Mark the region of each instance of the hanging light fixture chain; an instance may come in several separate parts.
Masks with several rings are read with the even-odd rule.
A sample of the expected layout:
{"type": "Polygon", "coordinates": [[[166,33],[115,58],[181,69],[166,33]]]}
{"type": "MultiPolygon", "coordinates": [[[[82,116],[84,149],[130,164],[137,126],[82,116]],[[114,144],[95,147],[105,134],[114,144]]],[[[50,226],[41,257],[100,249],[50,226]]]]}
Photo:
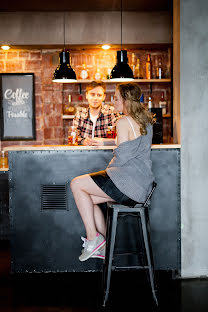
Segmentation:
{"type": "Polygon", "coordinates": [[[132,70],[128,64],[127,52],[126,50],[122,50],[122,12],[123,14],[122,0],[120,0],[120,20],[121,26],[121,50],[119,51],[117,51],[117,62],[113,69],[112,69],[110,77],[110,80],[116,82],[123,82],[132,81],[134,78],[132,70]]]}
{"type": "Polygon", "coordinates": [[[121,12],[120,10],[121,18],[121,51],[122,49],[122,0],[121,1],[121,6],[120,4],[121,12]]]}
{"type": "Polygon", "coordinates": [[[64,28],[63,26],[64,30],[64,52],[65,50],[65,11],[64,14],[64,28]]]}
{"type": "MultiPolygon", "coordinates": [[[[52,81],[54,82],[63,83],[71,83],[76,82],[76,74],[70,65],[70,52],[68,51],[66,51],[65,42],[65,27],[66,13],[64,10],[63,15],[63,27],[64,45],[64,49],[59,54],[59,64],[54,72],[53,79],[52,81]]],[[[62,97],[64,92],[64,87],[62,90],[63,90],[62,97]]],[[[63,97],[62,100],[63,102],[63,97]]]]}

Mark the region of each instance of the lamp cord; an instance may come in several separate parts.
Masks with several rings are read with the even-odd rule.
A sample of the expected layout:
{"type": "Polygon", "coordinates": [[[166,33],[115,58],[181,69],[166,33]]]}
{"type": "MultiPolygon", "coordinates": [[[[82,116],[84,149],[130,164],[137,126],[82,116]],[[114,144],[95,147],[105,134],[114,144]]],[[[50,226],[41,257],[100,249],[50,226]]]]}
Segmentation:
{"type": "Polygon", "coordinates": [[[64,27],[63,26],[64,29],[64,52],[65,50],[65,11],[64,14],[64,21],[63,19],[64,27]]]}
{"type": "Polygon", "coordinates": [[[121,1],[121,6],[120,4],[121,9],[121,13],[120,11],[121,17],[121,51],[122,49],[122,0],[121,1]]]}

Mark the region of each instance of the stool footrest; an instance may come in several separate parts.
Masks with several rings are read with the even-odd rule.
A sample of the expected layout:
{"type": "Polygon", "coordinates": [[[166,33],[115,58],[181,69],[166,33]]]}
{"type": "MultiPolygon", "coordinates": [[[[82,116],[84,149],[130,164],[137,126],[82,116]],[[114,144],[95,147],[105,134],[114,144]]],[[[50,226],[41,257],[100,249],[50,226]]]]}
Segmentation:
{"type": "Polygon", "coordinates": [[[132,212],[131,213],[127,212],[123,212],[119,211],[118,219],[119,217],[119,219],[123,217],[129,216],[133,217],[137,217],[138,219],[138,211],[132,212]]]}
{"type": "Polygon", "coordinates": [[[147,269],[150,267],[146,266],[127,266],[121,267],[123,266],[116,267],[118,266],[112,266],[112,270],[128,270],[132,269],[130,270],[141,269],[147,269]]]}
{"type": "MultiPolygon", "coordinates": [[[[137,255],[138,257],[138,252],[134,251],[136,252],[132,252],[120,253],[114,253],[114,256],[122,256],[133,255],[137,255]]],[[[143,254],[141,253],[140,253],[141,255],[143,254]]]]}

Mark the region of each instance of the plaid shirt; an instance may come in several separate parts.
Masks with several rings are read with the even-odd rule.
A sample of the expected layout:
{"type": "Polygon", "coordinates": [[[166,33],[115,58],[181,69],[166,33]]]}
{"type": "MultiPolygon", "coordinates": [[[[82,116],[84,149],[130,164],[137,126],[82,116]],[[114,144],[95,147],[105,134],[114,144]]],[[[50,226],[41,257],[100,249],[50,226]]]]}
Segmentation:
{"type": "MultiPolygon", "coordinates": [[[[119,117],[119,114],[114,112],[114,107],[109,105],[103,105],[101,108],[99,115],[96,122],[94,133],[94,137],[99,137],[106,138],[107,136],[107,130],[108,126],[114,126],[116,122],[119,117]]],[[[78,141],[80,145],[82,139],[87,138],[87,137],[92,138],[92,135],[93,123],[90,118],[89,109],[90,108],[81,107],[77,107],[77,111],[75,116],[73,120],[73,125],[77,127],[78,133],[78,141]]]]}

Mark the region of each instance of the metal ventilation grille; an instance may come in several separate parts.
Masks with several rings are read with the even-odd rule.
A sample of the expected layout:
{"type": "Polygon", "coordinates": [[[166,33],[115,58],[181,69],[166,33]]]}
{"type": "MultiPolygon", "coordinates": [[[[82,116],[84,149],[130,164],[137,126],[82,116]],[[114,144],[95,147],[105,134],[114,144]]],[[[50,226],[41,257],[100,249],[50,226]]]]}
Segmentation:
{"type": "Polygon", "coordinates": [[[63,210],[67,210],[66,191],[66,185],[42,185],[41,194],[41,208],[42,210],[49,209],[63,210]]]}

